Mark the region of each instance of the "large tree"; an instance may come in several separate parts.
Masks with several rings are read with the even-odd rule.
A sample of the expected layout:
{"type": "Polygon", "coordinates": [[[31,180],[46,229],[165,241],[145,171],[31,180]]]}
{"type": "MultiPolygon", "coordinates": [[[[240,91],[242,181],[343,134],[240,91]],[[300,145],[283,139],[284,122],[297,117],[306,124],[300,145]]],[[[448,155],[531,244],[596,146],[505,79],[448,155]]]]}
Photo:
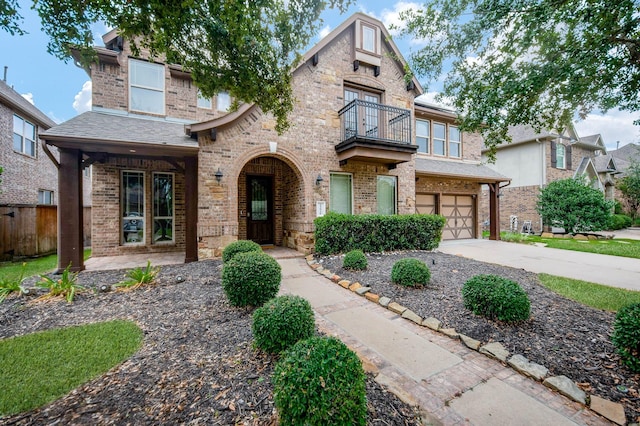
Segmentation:
{"type": "Polygon", "coordinates": [[[577,113],[583,117],[593,109],[608,110],[618,106],[621,110],[636,111],[640,110],[640,2],[636,0],[431,0],[419,10],[407,10],[401,15],[406,25],[402,33],[424,41],[426,45],[412,54],[410,58],[415,72],[431,81],[439,77],[450,67],[444,83],[443,96],[452,99],[453,105],[461,114],[462,127],[466,130],[483,132],[486,144],[495,155],[495,145],[509,140],[507,132],[510,125],[531,124],[535,128],[562,129],[577,113]]]}
{"type": "Polygon", "coordinates": [[[631,160],[631,164],[625,172],[625,176],[623,178],[619,179],[616,185],[622,194],[622,200],[624,208],[629,215],[635,220],[638,216],[640,209],[640,163],[635,160],[631,160]]]}
{"type": "MultiPolygon", "coordinates": [[[[273,113],[277,121],[276,128],[280,133],[288,127],[287,114],[292,111],[294,101],[291,88],[291,71],[299,57],[299,53],[321,26],[320,14],[326,6],[345,8],[352,0],[258,0],[244,1],[222,0],[188,0],[176,1],[154,0],[33,0],[33,6],[41,17],[43,31],[50,36],[49,52],[66,61],[74,48],[80,50],[87,62],[93,59],[93,42],[92,25],[98,22],[117,28],[126,39],[137,41],[133,49],[144,48],[150,50],[153,55],[182,66],[191,72],[195,82],[205,96],[211,96],[220,91],[227,91],[238,101],[256,103],[263,111],[273,113]]],[[[22,18],[17,0],[0,0],[0,28],[20,36],[22,18]]]]}

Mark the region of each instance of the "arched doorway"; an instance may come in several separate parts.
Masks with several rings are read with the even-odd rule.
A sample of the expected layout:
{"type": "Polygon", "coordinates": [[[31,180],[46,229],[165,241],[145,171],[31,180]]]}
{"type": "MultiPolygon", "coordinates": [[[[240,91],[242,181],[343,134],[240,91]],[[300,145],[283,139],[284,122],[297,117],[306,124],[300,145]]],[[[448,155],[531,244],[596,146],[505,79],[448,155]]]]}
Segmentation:
{"type": "Polygon", "coordinates": [[[238,238],[251,240],[263,245],[285,246],[297,249],[296,237],[299,231],[299,224],[307,223],[305,204],[305,194],[302,176],[295,166],[284,159],[266,155],[252,159],[245,164],[238,178],[238,238]]]}

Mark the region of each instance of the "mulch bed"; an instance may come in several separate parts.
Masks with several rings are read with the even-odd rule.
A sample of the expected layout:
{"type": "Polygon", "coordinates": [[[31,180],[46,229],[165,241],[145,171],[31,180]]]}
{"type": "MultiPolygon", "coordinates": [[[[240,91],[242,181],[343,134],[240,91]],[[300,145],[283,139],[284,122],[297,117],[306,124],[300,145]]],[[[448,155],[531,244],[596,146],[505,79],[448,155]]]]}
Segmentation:
{"type": "Polygon", "coordinates": [[[441,253],[416,251],[412,252],[367,255],[368,267],[366,271],[351,271],[342,269],[342,256],[316,256],[317,260],[326,268],[343,278],[370,287],[372,292],[388,297],[423,317],[434,317],[443,322],[442,328],[454,328],[459,332],[486,343],[495,341],[502,343],[512,354],[522,354],[530,360],[546,366],[552,375],[565,375],[577,383],[587,392],[624,404],[628,422],[640,422],[640,374],[635,374],[621,365],[610,338],[615,314],[587,307],[553,293],[540,284],[536,274],[517,269],[490,264],[441,253]],[[461,293],[462,286],[470,278],[478,274],[496,274],[518,282],[528,294],[531,304],[531,319],[517,326],[487,320],[472,313],[464,308],[461,293]],[[427,264],[431,270],[431,280],[429,285],[423,288],[406,288],[390,283],[392,264],[404,257],[418,258],[427,264]]]}
{"type": "MultiPolygon", "coordinates": [[[[229,306],[220,284],[221,266],[220,261],[202,261],[188,264],[162,267],[155,285],[128,292],[84,292],[71,304],[61,301],[36,302],[32,299],[13,297],[0,304],[0,339],[47,329],[115,319],[128,319],[136,322],[145,333],[142,348],[124,363],[44,407],[28,412],[0,419],[0,423],[9,425],[54,424],[155,424],[259,425],[276,423],[273,399],[273,389],[270,379],[277,358],[252,348],[251,317],[252,309],[240,309],[229,306]]],[[[419,425],[415,408],[405,404],[374,381],[370,374],[367,378],[368,425],[419,425]]],[[[115,284],[123,279],[125,271],[80,272],[77,283],[96,290],[102,284],[115,284]]]]}

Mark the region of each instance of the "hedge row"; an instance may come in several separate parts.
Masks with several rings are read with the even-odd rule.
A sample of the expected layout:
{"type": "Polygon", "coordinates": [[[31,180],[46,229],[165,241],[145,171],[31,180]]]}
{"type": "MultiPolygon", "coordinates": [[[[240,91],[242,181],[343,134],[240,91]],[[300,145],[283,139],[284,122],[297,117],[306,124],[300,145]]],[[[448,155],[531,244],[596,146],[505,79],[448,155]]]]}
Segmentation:
{"type": "Polygon", "coordinates": [[[357,249],[367,252],[378,252],[398,250],[431,250],[437,247],[441,239],[445,218],[439,215],[412,214],[408,215],[356,215],[329,213],[324,216],[315,219],[315,252],[322,254],[332,254],[346,252],[357,249]]]}

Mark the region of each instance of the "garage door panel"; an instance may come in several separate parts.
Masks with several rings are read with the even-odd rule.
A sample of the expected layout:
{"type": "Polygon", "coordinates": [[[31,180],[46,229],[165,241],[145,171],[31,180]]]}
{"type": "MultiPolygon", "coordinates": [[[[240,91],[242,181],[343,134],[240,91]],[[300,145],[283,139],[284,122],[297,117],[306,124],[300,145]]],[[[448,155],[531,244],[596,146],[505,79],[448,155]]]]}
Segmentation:
{"type": "Polygon", "coordinates": [[[474,208],[472,196],[462,195],[443,195],[442,200],[442,213],[447,219],[443,233],[443,240],[473,238],[474,222],[474,208]]]}
{"type": "Polygon", "coordinates": [[[416,213],[421,214],[436,214],[436,196],[433,194],[416,194],[416,213]]]}

